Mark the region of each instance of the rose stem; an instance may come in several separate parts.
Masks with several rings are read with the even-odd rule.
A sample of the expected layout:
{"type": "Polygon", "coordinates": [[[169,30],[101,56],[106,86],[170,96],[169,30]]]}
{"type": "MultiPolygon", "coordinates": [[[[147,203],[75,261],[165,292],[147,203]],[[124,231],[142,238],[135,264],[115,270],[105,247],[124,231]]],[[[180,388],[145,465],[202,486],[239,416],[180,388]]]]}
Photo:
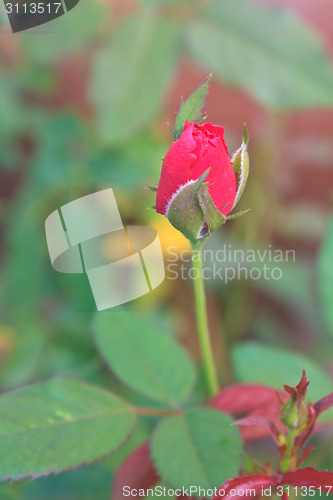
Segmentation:
{"type": "Polygon", "coordinates": [[[197,326],[204,370],[210,395],[215,396],[219,391],[219,386],[212,351],[212,349],[208,326],[206,306],[206,302],[202,272],[202,241],[191,241],[192,251],[193,281],[194,288],[195,304],[197,326]]]}

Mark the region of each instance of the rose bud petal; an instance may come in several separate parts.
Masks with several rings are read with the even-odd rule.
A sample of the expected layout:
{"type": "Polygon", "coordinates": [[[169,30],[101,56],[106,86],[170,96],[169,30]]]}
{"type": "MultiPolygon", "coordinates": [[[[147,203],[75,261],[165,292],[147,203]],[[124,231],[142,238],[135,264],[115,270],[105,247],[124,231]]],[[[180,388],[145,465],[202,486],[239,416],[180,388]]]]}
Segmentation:
{"type": "MultiPolygon", "coordinates": [[[[185,121],[183,131],[179,139],[173,142],[166,155],[163,162],[161,175],[157,191],[156,204],[157,212],[166,216],[172,224],[190,239],[202,238],[202,230],[207,224],[196,198],[189,196],[188,189],[184,191],[184,202],[181,198],[183,190],[188,186],[194,187],[196,183],[202,175],[210,169],[204,183],[208,183],[208,191],[214,206],[225,218],[233,207],[237,189],[237,179],[230,160],[227,147],[224,140],[224,128],[208,123],[200,125],[196,123],[185,121]],[[177,201],[170,213],[170,207],[177,196],[177,201]],[[188,200],[193,198],[193,203],[188,200]],[[177,212],[178,216],[174,217],[177,212]]],[[[225,220],[221,216],[221,221],[225,220]]]]}

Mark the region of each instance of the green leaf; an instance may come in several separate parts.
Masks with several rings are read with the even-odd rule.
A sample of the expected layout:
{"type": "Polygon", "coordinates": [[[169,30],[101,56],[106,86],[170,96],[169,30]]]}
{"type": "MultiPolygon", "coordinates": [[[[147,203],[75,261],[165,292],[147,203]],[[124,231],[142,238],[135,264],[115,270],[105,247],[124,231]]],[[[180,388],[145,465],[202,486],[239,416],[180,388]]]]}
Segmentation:
{"type": "MultiPolygon", "coordinates": [[[[237,346],[233,349],[232,356],[233,364],[236,376],[241,382],[248,383],[256,383],[263,384],[274,387],[278,389],[282,389],[284,384],[292,386],[296,386],[301,379],[303,367],[306,370],[307,378],[311,380],[308,391],[309,400],[314,403],[321,398],[332,392],[333,388],[333,381],[321,368],[316,362],[304,355],[274,347],[270,347],[254,342],[248,342],[237,346]]],[[[325,413],[325,418],[332,419],[333,411],[325,413]]]]}
{"type": "Polygon", "coordinates": [[[93,326],[97,346],[104,360],[116,376],[135,390],[157,401],[175,406],[187,399],[191,392],[195,379],[195,372],[194,367],[185,351],[175,342],[171,336],[162,331],[150,320],[140,315],[122,311],[116,313],[104,311],[97,314],[93,326]]]}
{"type": "Polygon", "coordinates": [[[191,95],[181,105],[176,117],[174,129],[173,133],[174,135],[174,140],[179,138],[183,130],[185,120],[194,122],[198,122],[202,121],[203,115],[203,111],[206,101],[208,93],[209,87],[212,77],[212,73],[207,76],[207,77],[191,95]]]}
{"type": "Polygon", "coordinates": [[[153,459],[158,472],[164,481],[176,488],[188,488],[195,485],[205,488],[213,488],[221,486],[224,481],[233,477],[237,476],[240,463],[240,456],[242,448],[238,429],[233,425],[230,417],[218,411],[211,409],[196,409],[181,415],[167,418],[158,426],[153,435],[151,450],[153,459]]]}
{"type": "Polygon", "coordinates": [[[35,379],[37,370],[41,360],[45,358],[45,351],[48,341],[45,334],[45,329],[38,322],[25,320],[24,325],[20,324],[16,326],[17,332],[12,334],[11,340],[15,348],[3,360],[0,364],[0,388],[1,392],[11,390],[26,384],[35,379]],[[29,354],[27,357],[27,351],[29,354]]]}
{"type": "Polygon", "coordinates": [[[328,57],[325,53],[322,42],[305,22],[289,11],[282,8],[274,8],[243,0],[216,0],[208,3],[201,11],[199,20],[189,23],[186,29],[187,44],[191,53],[195,59],[211,70],[225,82],[233,86],[245,89],[262,104],[278,108],[298,108],[314,106],[333,105],[333,71],[328,57]]]}
{"type": "MultiPolygon", "coordinates": [[[[117,185],[122,188],[126,188],[126,191],[134,191],[136,194],[134,198],[131,194],[131,199],[134,207],[137,206],[138,199],[142,198],[142,194],[138,187],[146,184],[155,179],[159,179],[161,158],[163,158],[168,147],[168,143],[154,137],[153,134],[140,134],[127,143],[125,148],[120,151],[110,155],[109,151],[99,149],[92,158],[91,167],[91,176],[93,176],[93,181],[102,189],[106,184],[117,185]],[[112,164],[112,169],[110,169],[110,161],[112,164]]],[[[145,205],[148,198],[146,198],[145,205]]]]}
{"type": "Polygon", "coordinates": [[[325,238],[320,251],[318,266],[318,282],[320,298],[324,317],[331,333],[333,336],[333,258],[333,219],[331,219],[325,238]]]}
{"type": "Polygon", "coordinates": [[[164,95],[172,77],[177,58],[179,34],[177,28],[167,21],[156,19],[154,9],[146,9],[141,16],[129,19],[120,24],[108,43],[104,44],[96,57],[91,86],[91,96],[97,112],[97,127],[103,144],[118,146],[120,142],[126,141],[132,135],[148,125],[157,113],[164,95]]]}
{"type": "Polygon", "coordinates": [[[111,489],[112,481],[112,475],[104,462],[92,465],[88,468],[84,468],[74,471],[67,472],[57,476],[51,476],[35,481],[29,481],[24,487],[24,496],[17,500],[104,500],[109,498],[109,493],[111,489]]]}
{"type": "Polygon", "coordinates": [[[91,386],[74,379],[58,377],[0,397],[0,480],[17,480],[27,477],[36,478],[86,465],[104,457],[117,449],[127,438],[135,426],[136,418],[134,411],[128,404],[112,394],[97,387],[91,386]]]}

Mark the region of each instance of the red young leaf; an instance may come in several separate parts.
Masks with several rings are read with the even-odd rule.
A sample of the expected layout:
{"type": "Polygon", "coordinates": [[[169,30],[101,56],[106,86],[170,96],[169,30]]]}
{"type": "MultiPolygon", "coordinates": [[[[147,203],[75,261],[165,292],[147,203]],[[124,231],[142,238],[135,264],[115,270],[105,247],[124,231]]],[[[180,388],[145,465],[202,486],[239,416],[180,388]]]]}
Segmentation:
{"type": "Polygon", "coordinates": [[[276,480],[269,476],[263,475],[252,475],[250,476],[246,476],[229,480],[225,483],[219,489],[217,495],[211,499],[214,500],[219,500],[223,498],[226,500],[244,500],[245,496],[248,498],[253,498],[262,493],[262,488],[266,488],[270,486],[279,486],[276,480]]]}
{"type": "Polygon", "coordinates": [[[308,381],[307,378],[305,370],[303,369],[302,377],[300,382],[299,383],[296,387],[297,390],[300,395],[305,395],[307,388],[311,381],[308,381]]]}
{"type": "MultiPolygon", "coordinates": [[[[251,384],[235,384],[224,389],[210,402],[210,406],[235,416],[261,417],[266,418],[272,421],[279,432],[283,432],[285,428],[280,421],[280,406],[279,397],[284,403],[289,397],[282,391],[277,391],[274,389],[263,385],[251,384]]],[[[255,426],[241,428],[241,434],[244,441],[250,441],[265,438],[270,436],[270,432],[267,428],[260,425],[255,426]]]]}
{"type": "Polygon", "coordinates": [[[278,444],[278,431],[273,421],[268,418],[264,417],[256,416],[249,416],[238,420],[234,423],[235,425],[244,426],[256,426],[263,427],[267,430],[268,430],[271,435],[276,443],[278,444]]]}
{"type": "Polygon", "coordinates": [[[333,393],[331,393],[318,401],[313,405],[316,413],[317,417],[322,413],[333,407],[333,393]]]}
{"type": "Polygon", "coordinates": [[[154,487],[158,483],[160,479],[156,471],[150,455],[149,442],[146,442],[131,453],[122,464],[117,471],[114,479],[111,500],[121,500],[125,498],[132,498],[132,496],[124,495],[123,492],[123,487],[128,486],[132,489],[145,489],[154,487]]]}
{"type": "Polygon", "coordinates": [[[234,384],[222,390],[216,397],[212,399],[209,405],[212,407],[233,415],[244,415],[260,406],[270,404],[275,404],[279,401],[277,395],[278,393],[284,402],[286,400],[286,396],[283,391],[279,391],[267,386],[256,384],[234,384]]]}
{"type": "MultiPolygon", "coordinates": [[[[295,486],[304,486],[308,487],[312,486],[316,489],[323,488],[326,486],[333,486],[333,472],[322,472],[312,468],[305,468],[288,473],[283,476],[282,484],[289,484],[295,486]]],[[[333,494],[333,491],[330,492],[333,494]]]]}
{"type": "Polygon", "coordinates": [[[299,399],[301,399],[305,397],[308,386],[311,382],[307,380],[306,374],[304,368],[303,370],[302,377],[299,383],[296,387],[297,388],[290,387],[292,386],[284,385],[284,387],[285,391],[291,396],[298,400],[299,399]]]}
{"type": "MultiPolygon", "coordinates": [[[[272,404],[267,404],[259,407],[248,415],[250,417],[259,417],[266,418],[272,421],[279,433],[284,433],[286,429],[284,425],[281,423],[280,416],[280,405],[272,404]]],[[[251,427],[243,428],[242,436],[245,441],[250,441],[256,439],[261,439],[269,436],[269,433],[266,428],[258,426],[251,427]]]]}

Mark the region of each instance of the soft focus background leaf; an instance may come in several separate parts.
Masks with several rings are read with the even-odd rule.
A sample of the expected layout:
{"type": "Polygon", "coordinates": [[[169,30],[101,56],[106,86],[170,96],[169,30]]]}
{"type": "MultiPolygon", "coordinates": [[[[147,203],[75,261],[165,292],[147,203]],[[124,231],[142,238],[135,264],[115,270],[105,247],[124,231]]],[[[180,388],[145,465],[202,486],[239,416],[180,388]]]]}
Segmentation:
{"type": "Polygon", "coordinates": [[[31,31],[21,32],[16,35],[19,40],[24,46],[30,58],[40,63],[50,61],[50,58],[59,58],[59,56],[70,53],[76,53],[84,47],[88,47],[92,42],[97,41],[101,34],[108,12],[103,2],[98,2],[87,0],[80,0],[75,9],[60,17],[56,21],[53,25],[53,29],[49,29],[47,36],[43,36],[43,32],[46,28],[42,25],[35,34],[31,36],[31,31]]]}
{"type": "MultiPolygon", "coordinates": [[[[284,383],[295,387],[300,380],[302,375],[302,368],[306,370],[307,378],[312,380],[311,381],[308,391],[309,400],[314,403],[319,399],[333,391],[333,381],[317,363],[311,359],[301,354],[253,342],[248,342],[234,347],[233,352],[233,362],[235,371],[238,379],[242,382],[264,383],[266,385],[281,389],[284,383]]],[[[333,412],[326,413],[326,417],[330,413],[330,418],[332,418],[333,412]]]]}
{"type": "Polygon", "coordinates": [[[167,418],[159,425],[154,433],[151,448],[152,457],[160,476],[174,487],[181,488],[196,485],[207,489],[221,486],[226,479],[236,476],[240,464],[241,442],[238,429],[232,425],[232,419],[228,416],[217,411],[209,409],[198,409],[187,412],[182,415],[167,418]]]}
{"type": "Polygon", "coordinates": [[[155,117],[173,74],[175,67],[179,38],[178,28],[167,21],[159,20],[152,9],[146,9],[141,16],[130,19],[121,25],[116,31],[108,44],[104,45],[96,57],[91,90],[92,99],[97,111],[98,129],[102,142],[106,145],[117,146],[136,132],[147,126],[151,120],[155,117]],[[111,85],[104,85],[108,80],[111,85]],[[130,100],[129,96],[137,96],[130,100]]]}
{"type": "Polygon", "coordinates": [[[116,376],[132,388],[153,399],[162,403],[174,406],[182,402],[188,398],[193,387],[195,379],[195,372],[194,367],[186,353],[172,338],[169,334],[163,331],[149,319],[136,314],[129,314],[125,312],[112,313],[107,312],[96,314],[93,326],[97,346],[102,357],[116,376]]]}
{"type": "Polygon", "coordinates": [[[318,266],[318,284],[324,317],[332,335],[333,333],[333,220],[331,219],[327,229],[326,235],[320,252],[318,266]]]}
{"type": "Polygon", "coordinates": [[[333,81],[333,69],[326,59],[324,50],[318,38],[310,32],[307,26],[287,10],[270,8],[245,0],[215,0],[203,8],[201,19],[188,25],[187,32],[187,41],[192,55],[210,71],[212,69],[222,79],[232,85],[245,88],[261,103],[279,108],[297,108],[316,105],[333,105],[332,89],[333,81]]]}
{"type": "Polygon", "coordinates": [[[27,500],[45,500],[46,497],[49,500],[92,500],[104,500],[108,497],[112,481],[112,472],[104,465],[99,463],[93,465],[88,469],[85,467],[76,471],[67,472],[55,477],[51,476],[46,478],[42,478],[37,481],[27,482],[25,486],[25,494],[24,498],[27,500]]]}
{"type": "Polygon", "coordinates": [[[46,475],[72,469],[104,457],[117,449],[127,438],[135,425],[136,417],[130,406],[117,397],[97,387],[90,386],[72,379],[56,378],[0,397],[0,440],[2,453],[1,466],[1,480],[16,480],[28,477],[37,478],[46,475]]]}

